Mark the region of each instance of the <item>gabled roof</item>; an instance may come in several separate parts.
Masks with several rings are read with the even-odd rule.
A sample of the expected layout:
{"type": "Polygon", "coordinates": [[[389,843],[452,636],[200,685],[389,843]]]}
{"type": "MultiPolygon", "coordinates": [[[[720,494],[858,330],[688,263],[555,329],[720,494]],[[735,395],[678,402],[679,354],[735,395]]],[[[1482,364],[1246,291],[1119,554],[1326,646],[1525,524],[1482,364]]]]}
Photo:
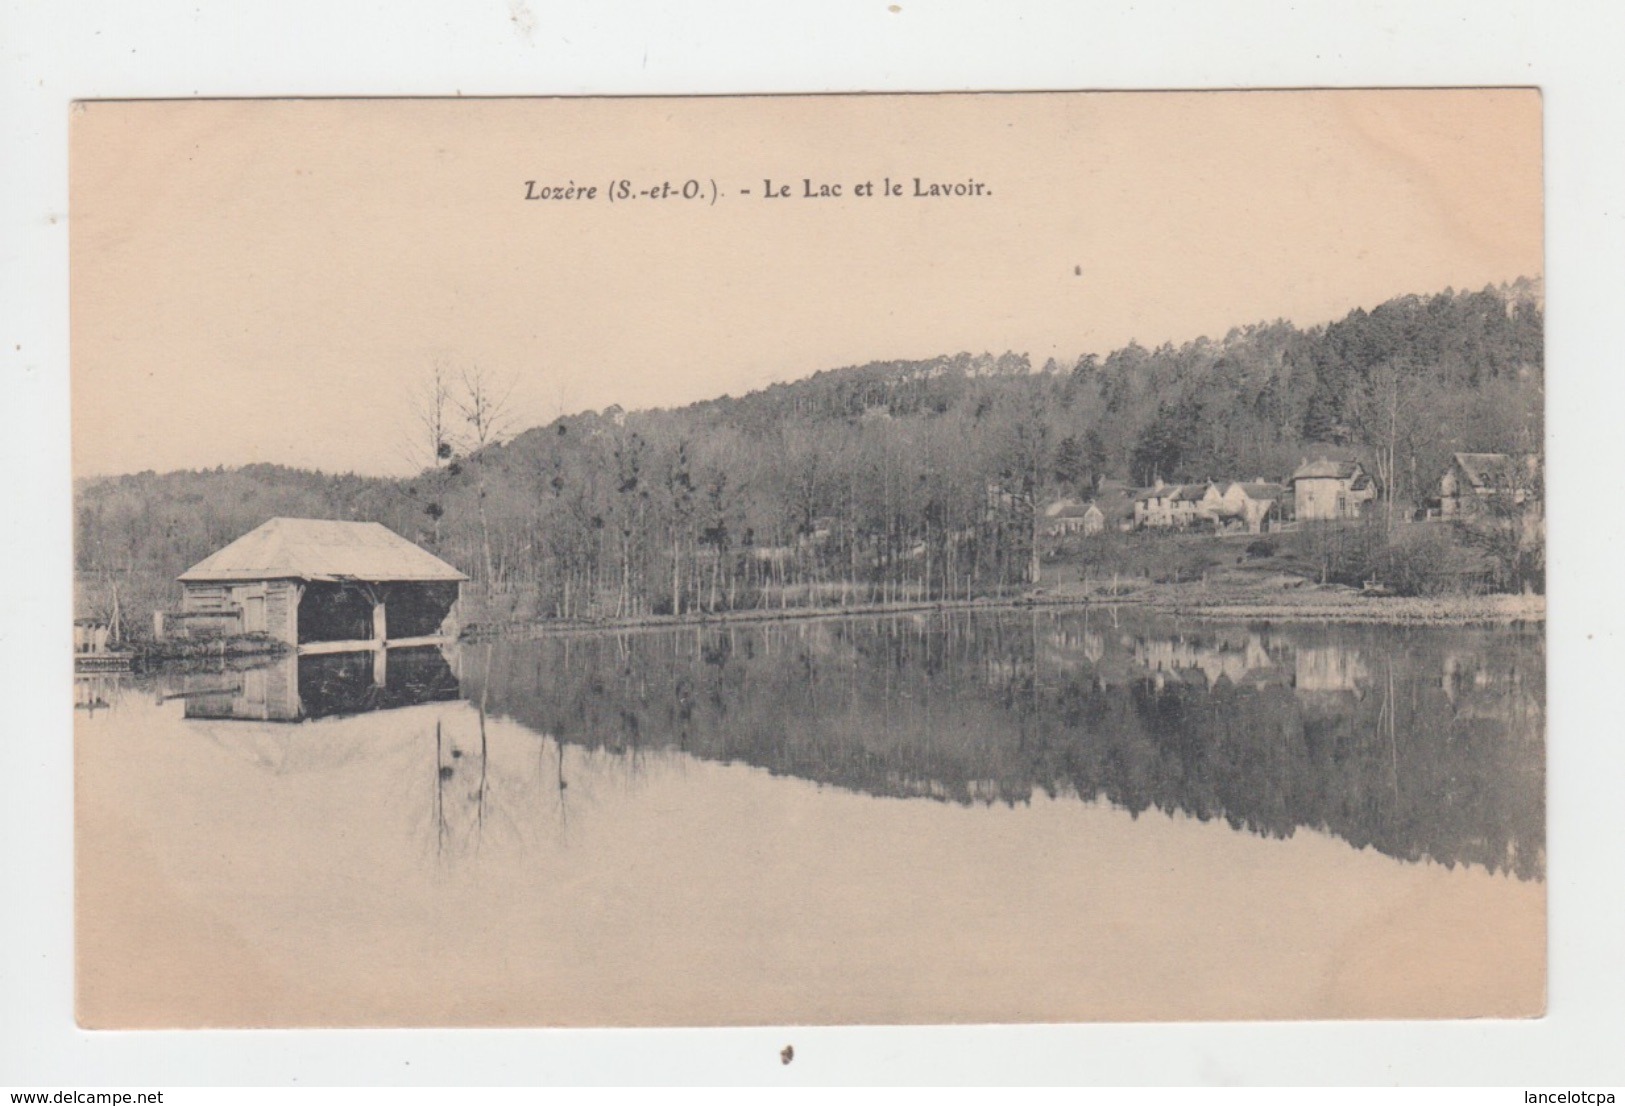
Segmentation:
{"type": "Polygon", "coordinates": [[[1091,505],[1096,507],[1108,518],[1127,518],[1133,516],[1136,500],[1126,492],[1122,494],[1101,495],[1094,500],[1091,505]]]}
{"type": "Polygon", "coordinates": [[[1281,498],[1286,490],[1282,485],[1270,482],[1238,482],[1231,487],[1239,489],[1245,497],[1255,500],[1272,500],[1281,498]]]}
{"type": "Polygon", "coordinates": [[[1323,458],[1302,465],[1292,474],[1291,481],[1304,479],[1351,479],[1362,467],[1355,461],[1336,461],[1323,458]]]}
{"type": "Polygon", "coordinates": [[[1456,453],[1453,458],[1475,488],[1501,488],[1510,486],[1513,482],[1513,468],[1511,460],[1507,455],[1498,453],[1456,453]]]}
{"type": "Polygon", "coordinates": [[[1146,502],[1153,499],[1165,499],[1171,501],[1195,502],[1201,500],[1206,491],[1206,485],[1172,484],[1165,484],[1158,487],[1143,488],[1136,497],[1136,502],[1146,502]]]}
{"type": "Polygon", "coordinates": [[[285,518],[273,518],[193,566],[178,578],[184,582],[284,579],[315,581],[361,580],[366,581],[461,581],[469,578],[437,557],[377,523],[285,518]]]}

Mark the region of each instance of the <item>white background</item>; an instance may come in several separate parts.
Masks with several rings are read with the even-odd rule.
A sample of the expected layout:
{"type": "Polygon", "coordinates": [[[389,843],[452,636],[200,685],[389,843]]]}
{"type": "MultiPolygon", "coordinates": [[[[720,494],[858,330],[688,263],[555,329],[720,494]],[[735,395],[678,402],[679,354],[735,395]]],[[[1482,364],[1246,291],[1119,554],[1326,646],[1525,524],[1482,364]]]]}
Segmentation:
{"type": "Polygon", "coordinates": [[[300,0],[228,5],[196,0],[73,2],[6,0],[0,35],[0,415],[0,937],[0,1087],[631,1082],[1426,1083],[1574,1087],[1625,1084],[1625,740],[1619,572],[1625,504],[1619,376],[1625,323],[1624,5],[1476,0],[1414,2],[952,3],[934,1],[693,4],[300,0]],[[1547,132],[1550,593],[1550,1016],[1528,1022],[637,1031],[82,1033],[73,1026],[71,1001],[70,508],[67,328],[67,123],[72,98],[183,96],[693,93],[1445,85],[1538,85],[1544,90],[1547,132]],[[778,1061],[784,1043],[796,1046],[793,1065],[778,1061]]]}

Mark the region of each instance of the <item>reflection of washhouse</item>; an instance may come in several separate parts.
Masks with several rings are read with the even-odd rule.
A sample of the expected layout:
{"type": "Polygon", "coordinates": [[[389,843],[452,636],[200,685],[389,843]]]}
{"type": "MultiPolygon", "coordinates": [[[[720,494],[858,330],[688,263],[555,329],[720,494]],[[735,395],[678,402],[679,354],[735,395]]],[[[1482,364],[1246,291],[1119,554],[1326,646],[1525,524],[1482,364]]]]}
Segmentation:
{"type": "Polygon", "coordinates": [[[447,861],[477,853],[491,833],[532,832],[517,822],[552,816],[536,805],[543,792],[556,790],[561,824],[565,783],[564,749],[511,729],[493,733],[484,704],[464,699],[461,648],[420,647],[343,653],[287,655],[270,664],[243,670],[185,674],[160,697],[184,699],[184,716],[216,744],[275,776],[326,773],[363,765],[368,786],[381,784],[392,808],[406,813],[426,850],[447,861]]]}
{"type": "Polygon", "coordinates": [[[337,653],[286,655],[271,663],[241,671],[189,674],[183,678],[181,693],[185,700],[186,719],[232,719],[289,722],[390,709],[411,705],[459,699],[461,694],[457,652],[431,647],[337,653]]]}
{"type": "Polygon", "coordinates": [[[427,782],[432,793],[430,833],[437,853],[454,841],[476,840],[484,817],[483,725],[475,707],[462,699],[459,654],[453,649],[422,647],[285,656],[249,669],[185,674],[163,697],[184,699],[184,717],[195,722],[230,723],[203,728],[213,741],[274,775],[296,775],[335,771],[353,763],[400,760],[405,774],[399,784],[414,791],[427,782]]]}

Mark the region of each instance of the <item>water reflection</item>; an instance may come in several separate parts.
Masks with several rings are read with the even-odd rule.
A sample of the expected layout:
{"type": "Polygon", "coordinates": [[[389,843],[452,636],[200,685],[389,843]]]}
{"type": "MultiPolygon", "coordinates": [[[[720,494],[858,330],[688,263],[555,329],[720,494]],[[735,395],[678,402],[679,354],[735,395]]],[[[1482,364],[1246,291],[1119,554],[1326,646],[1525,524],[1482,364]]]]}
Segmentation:
{"type": "Polygon", "coordinates": [[[270,666],[136,677],[99,674],[75,684],[77,1006],[84,1025],[128,1028],[329,1025],[678,1025],[1201,1018],[1518,1016],[1540,1011],[1544,989],[1543,680],[1541,635],[1511,630],[1216,626],[1096,610],[841,620],[570,636],[449,651],[285,658],[270,666]]]}
{"type": "Polygon", "coordinates": [[[712,760],[735,761],[873,795],[933,798],[962,803],[1024,803],[1037,793],[1105,801],[1136,814],[1154,807],[1278,839],[1307,827],[1404,860],[1431,859],[1539,879],[1544,869],[1543,643],[1540,634],[1509,629],[1188,625],[1098,613],[1040,613],[996,616],[961,614],[568,637],[496,647],[467,662],[467,686],[497,714],[563,742],[625,754],[665,748],[712,760]]]}
{"type": "Polygon", "coordinates": [[[116,706],[129,686],[130,680],[127,672],[76,672],[74,680],[74,706],[76,711],[84,711],[93,716],[97,711],[109,710],[116,706]]]}
{"type": "MultiPolygon", "coordinates": [[[[1273,839],[1311,828],[1406,861],[1428,859],[1540,879],[1544,869],[1544,660],[1541,634],[1516,630],[1189,624],[1091,611],[913,616],[569,636],[477,647],[392,651],[382,667],[370,653],[291,657],[261,668],[170,676],[156,690],[157,698],[182,698],[188,720],[231,722],[208,733],[271,772],[307,771],[405,746],[400,795],[426,812],[421,837],[442,857],[474,853],[493,831],[518,839],[569,832],[570,749],[590,759],[618,758],[631,779],[655,762],[690,757],[746,764],[860,793],[961,803],[1025,803],[1037,794],[1186,814],[1273,839]],[[492,718],[522,726],[493,740],[492,718]]],[[[79,697],[86,710],[117,697],[117,688],[86,685],[79,697]]]]}
{"type": "Polygon", "coordinates": [[[184,698],[187,719],[229,719],[289,722],[363,713],[458,699],[461,694],[455,653],[432,647],[311,655],[285,655],[272,662],[244,669],[186,673],[169,678],[166,697],[184,698]]]}

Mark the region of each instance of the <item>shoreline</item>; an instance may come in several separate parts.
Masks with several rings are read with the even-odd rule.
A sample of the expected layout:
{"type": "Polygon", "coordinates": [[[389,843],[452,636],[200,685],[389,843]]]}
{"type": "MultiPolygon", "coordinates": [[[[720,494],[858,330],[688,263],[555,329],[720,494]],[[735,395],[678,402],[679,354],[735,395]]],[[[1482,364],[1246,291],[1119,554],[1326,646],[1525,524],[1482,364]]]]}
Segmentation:
{"type": "Polygon", "coordinates": [[[1170,615],[1211,620],[1404,625],[1490,625],[1545,624],[1545,596],[1501,595],[1420,597],[1371,597],[1347,588],[1307,585],[1284,594],[1208,588],[1196,583],[1151,585],[1116,594],[1105,589],[1038,591],[1011,597],[859,604],[845,607],[795,607],[588,621],[543,620],[497,624],[465,632],[461,640],[468,642],[620,631],[694,628],[862,617],[959,612],[1076,609],[1095,607],[1130,607],[1170,615]]]}
{"type": "MultiPolygon", "coordinates": [[[[545,620],[494,624],[465,630],[457,643],[470,645],[551,637],[817,621],[886,616],[1127,608],[1174,617],[1223,622],[1260,622],[1410,626],[1490,626],[1543,625],[1546,619],[1545,596],[1501,595],[1423,597],[1372,597],[1346,587],[1307,584],[1285,589],[1211,586],[1196,583],[1135,585],[1129,590],[1075,584],[1008,597],[859,604],[845,607],[798,607],[590,621],[545,620]]],[[[121,670],[139,672],[256,665],[287,653],[288,647],[261,638],[241,638],[203,642],[135,644],[121,670]]]]}

